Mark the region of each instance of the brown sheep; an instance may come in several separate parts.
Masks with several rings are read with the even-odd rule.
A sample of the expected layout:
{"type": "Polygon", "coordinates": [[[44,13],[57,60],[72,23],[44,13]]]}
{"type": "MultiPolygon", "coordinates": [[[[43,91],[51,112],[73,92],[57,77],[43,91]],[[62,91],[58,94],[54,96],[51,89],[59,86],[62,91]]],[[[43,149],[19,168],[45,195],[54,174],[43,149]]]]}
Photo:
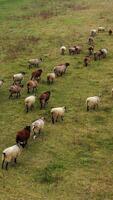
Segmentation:
{"type": "Polygon", "coordinates": [[[39,81],[42,73],[43,72],[42,69],[39,69],[37,70],[33,72],[32,71],[31,80],[34,80],[32,79],[39,81]]]}
{"type": "Polygon", "coordinates": [[[40,95],[39,99],[41,107],[40,106],[41,109],[46,107],[44,106],[47,104],[50,97],[51,93],[50,91],[47,91],[45,92],[44,93],[40,95]]]}
{"type": "Polygon", "coordinates": [[[23,86],[24,85],[17,84],[13,84],[15,85],[11,85],[9,89],[10,95],[9,94],[9,99],[12,97],[14,97],[12,96],[16,94],[16,98],[20,97],[20,93],[23,86]]]}
{"type": "Polygon", "coordinates": [[[84,59],[84,65],[87,67],[89,64],[91,60],[92,59],[88,56],[87,55],[84,59]]]}
{"type": "Polygon", "coordinates": [[[37,90],[38,84],[37,80],[29,80],[27,83],[27,90],[29,94],[31,90],[31,92],[34,92],[34,90],[37,90]]]}

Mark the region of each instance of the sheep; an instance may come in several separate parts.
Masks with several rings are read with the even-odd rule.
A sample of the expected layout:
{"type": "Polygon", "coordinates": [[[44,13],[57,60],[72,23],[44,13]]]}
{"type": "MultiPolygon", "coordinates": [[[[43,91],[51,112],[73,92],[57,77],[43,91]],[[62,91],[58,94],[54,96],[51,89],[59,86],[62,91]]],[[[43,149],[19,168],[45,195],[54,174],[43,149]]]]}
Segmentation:
{"type": "Polygon", "coordinates": [[[99,51],[95,52],[94,53],[94,60],[96,61],[101,59],[102,57],[102,53],[99,51]]]}
{"type": "Polygon", "coordinates": [[[26,126],[25,128],[17,132],[16,137],[16,142],[17,144],[21,144],[24,143],[24,146],[27,145],[27,142],[30,137],[31,127],[30,126],[26,126]]]}
{"type": "Polygon", "coordinates": [[[99,50],[101,54],[102,59],[103,58],[107,58],[106,57],[108,53],[108,50],[104,48],[99,50]]]}
{"type": "Polygon", "coordinates": [[[33,66],[36,67],[38,67],[41,62],[42,62],[42,58],[38,59],[37,58],[35,59],[31,59],[28,61],[29,69],[33,66]]]}
{"type": "Polygon", "coordinates": [[[40,105],[40,109],[45,108],[46,102],[47,104],[50,97],[51,93],[50,91],[48,91],[44,92],[44,93],[40,95],[39,99],[41,107],[40,105]]]}
{"type": "Polygon", "coordinates": [[[75,47],[75,52],[76,54],[80,54],[82,50],[82,47],[77,45],[73,47],[75,47]]]}
{"type": "Polygon", "coordinates": [[[88,43],[89,45],[93,45],[94,44],[94,40],[93,37],[89,37],[88,39],[88,43]]]}
{"type": "Polygon", "coordinates": [[[89,56],[93,55],[94,49],[93,45],[92,47],[91,45],[88,49],[89,52],[89,56]]]}
{"type": "Polygon", "coordinates": [[[30,93],[30,91],[34,92],[34,90],[37,90],[38,84],[37,80],[29,80],[27,83],[27,92],[30,93]]]}
{"type": "Polygon", "coordinates": [[[98,32],[105,32],[105,27],[98,27],[98,32]]]}
{"type": "Polygon", "coordinates": [[[24,99],[26,100],[24,100],[25,104],[26,112],[27,112],[34,107],[35,101],[36,101],[36,97],[32,95],[30,96],[24,99]]]}
{"type": "Polygon", "coordinates": [[[109,29],[108,34],[111,36],[113,32],[112,29],[109,29]]]}
{"type": "Polygon", "coordinates": [[[17,82],[21,83],[22,79],[23,80],[25,73],[26,72],[20,72],[22,73],[15,74],[13,75],[13,79],[14,83],[17,82]]]}
{"type": "Polygon", "coordinates": [[[41,118],[40,118],[33,122],[31,126],[31,129],[33,133],[33,139],[36,139],[38,133],[39,136],[41,132],[41,131],[44,127],[45,122],[45,118],[43,117],[41,118]]]}
{"type": "Polygon", "coordinates": [[[52,83],[53,83],[56,77],[56,76],[54,72],[52,73],[48,73],[47,76],[47,83],[51,84],[52,83]]]}
{"type": "Polygon", "coordinates": [[[24,85],[16,84],[18,83],[15,84],[10,86],[9,91],[10,92],[9,99],[12,97],[14,97],[12,96],[16,94],[16,98],[20,97],[22,95],[20,93],[23,86],[24,85]]]}
{"type": "Polygon", "coordinates": [[[39,81],[42,73],[43,72],[42,69],[39,69],[37,70],[33,72],[32,71],[31,80],[34,80],[32,79],[39,81]]]}
{"type": "Polygon", "coordinates": [[[96,29],[92,29],[90,32],[90,36],[93,37],[95,37],[97,33],[97,30],[96,29]]]}
{"type": "Polygon", "coordinates": [[[88,56],[87,55],[84,59],[84,65],[87,67],[89,64],[91,60],[92,59],[88,56]]]}
{"type": "Polygon", "coordinates": [[[65,105],[64,107],[60,107],[52,108],[51,111],[51,116],[52,122],[54,125],[55,121],[56,123],[59,117],[63,120],[61,121],[63,121],[64,114],[66,110],[66,109],[65,105]]]}
{"type": "Polygon", "coordinates": [[[5,162],[6,164],[5,169],[8,170],[8,165],[11,161],[15,161],[13,162],[17,163],[17,157],[20,156],[21,153],[24,147],[24,143],[20,143],[22,144],[17,144],[7,148],[2,152],[2,170],[4,168],[5,162]]]}
{"type": "Polygon", "coordinates": [[[92,97],[88,97],[86,100],[87,111],[91,110],[89,109],[94,109],[95,111],[96,107],[98,108],[100,101],[100,97],[98,96],[94,96],[92,97]]]}
{"type": "Polygon", "coordinates": [[[65,46],[61,46],[60,49],[60,54],[63,55],[65,54],[66,48],[65,46]]]}
{"type": "Polygon", "coordinates": [[[0,80],[0,87],[3,85],[4,81],[5,80],[0,80]]]}
{"type": "Polygon", "coordinates": [[[64,63],[66,64],[61,64],[57,66],[54,68],[54,72],[56,76],[63,76],[61,75],[65,73],[67,68],[70,64],[68,63],[64,63]]]}
{"type": "Polygon", "coordinates": [[[69,55],[74,55],[76,50],[75,46],[71,47],[69,49],[69,55]]]}

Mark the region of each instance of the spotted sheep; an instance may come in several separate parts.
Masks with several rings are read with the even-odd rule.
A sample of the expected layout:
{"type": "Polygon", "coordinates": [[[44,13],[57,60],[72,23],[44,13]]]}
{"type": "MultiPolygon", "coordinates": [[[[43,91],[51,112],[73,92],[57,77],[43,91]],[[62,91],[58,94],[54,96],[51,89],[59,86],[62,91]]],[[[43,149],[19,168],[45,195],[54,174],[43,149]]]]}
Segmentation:
{"type": "Polygon", "coordinates": [[[33,139],[36,139],[39,134],[40,136],[40,134],[44,127],[45,123],[45,119],[46,118],[42,117],[38,119],[31,124],[31,130],[33,133],[33,139]]]}

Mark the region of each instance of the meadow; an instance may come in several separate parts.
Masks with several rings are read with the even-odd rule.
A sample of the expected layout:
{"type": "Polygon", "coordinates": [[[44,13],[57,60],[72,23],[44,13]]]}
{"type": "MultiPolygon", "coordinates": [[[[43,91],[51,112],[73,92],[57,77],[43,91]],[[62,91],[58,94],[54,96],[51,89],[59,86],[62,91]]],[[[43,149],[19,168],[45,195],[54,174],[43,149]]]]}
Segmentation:
{"type": "Polygon", "coordinates": [[[15,144],[15,136],[17,131],[30,124],[36,119],[43,115],[46,119],[45,127],[40,137],[34,141],[31,138],[28,145],[19,158],[17,165],[11,164],[8,171],[0,169],[0,200],[91,200],[113,200],[113,100],[111,96],[111,90],[113,86],[113,36],[109,36],[107,32],[98,34],[95,39],[95,49],[108,48],[109,52],[107,58],[100,61],[92,62],[87,68],[83,66],[83,60],[88,48],[87,41],[91,29],[100,26],[105,26],[107,30],[113,27],[113,4],[112,0],[62,0],[64,1],[56,0],[0,0],[0,78],[5,80],[4,86],[0,88],[0,154],[5,148],[15,144]],[[42,79],[37,92],[37,101],[34,110],[26,114],[24,106],[24,99],[28,96],[26,88],[26,83],[35,69],[28,69],[27,61],[31,58],[38,58],[43,57],[43,62],[40,66],[43,70],[42,79]],[[21,99],[8,99],[9,93],[9,88],[12,82],[12,75],[21,71],[25,71],[24,87],[22,91],[21,99]],[[65,75],[56,79],[54,85],[47,85],[46,80],[47,73],[52,71],[56,64],[69,62],[70,65],[65,75]],[[58,106],[66,106],[67,110],[63,122],[59,122],[54,125],[51,122],[50,111],[51,107],[56,107],[58,106]],[[65,56],[60,56],[59,49],[62,44],[68,47],[74,44],[79,44],[83,46],[83,52],[79,55],[69,56],[67,51],[65,56]],[[85,102],[87,97],[98,95],[102,92],[102,97],[100,106],[98,110],[87,112],[85,102]],[[38,99],[39,95],[46,90],[50,90],[52,94],[46,110],[40,110],[38,99]]]}

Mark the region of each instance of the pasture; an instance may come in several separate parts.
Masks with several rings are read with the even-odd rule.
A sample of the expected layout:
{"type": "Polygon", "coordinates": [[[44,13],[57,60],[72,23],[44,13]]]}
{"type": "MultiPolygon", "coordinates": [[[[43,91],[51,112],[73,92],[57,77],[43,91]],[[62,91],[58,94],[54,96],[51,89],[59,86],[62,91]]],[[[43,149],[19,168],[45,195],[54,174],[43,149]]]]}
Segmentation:
{"type": "Polygon", "coordinates": [[[8,172],[0,169],[0,200],[91,200],[113,200],[113,100],[111,96],[111,90],[113,86],[113,36],[109,36],[107,31],[103,33],[99,33],[95,38],[95,49],[108,48],[109,53],[106,59],[97,62],[92,61],[88,67],[83,67],[83,60],[88,48],[87,42],[89,35],[91,29],[100,26],[105,26],[106,30],[113,27],[113,2],[105,0],[62,0],[64,1],[56,0],[0,0],[0,79],[6,80],[0,90],[0,154],[5,148],[15,144],[15,136],[17,131],[30,124],[36,119],[42,116],[46,118],[45,127],[40,137],[34,141],[30,139],[27,146],[23,151],[22,155],[18,158],[18,165],[10,164],[8,172]],[[30,58],[39,58],[42,57],[43,61],[39,67],[43,69],[42,78],[37,93],[37,99],[34,110],[28,113],[25,112],[24,103],[24,99],[28,96],[26,86],[26,82],[30,79],[31,75],[35,68],[29,70],[27,62],[30,58]],[[25,71],[26,73],[20,99],[8,99],[9,93],[9,88],[12,82],[12,75],[21,71],[25,71]],[[71,63],[65,75],[56,79],[54,85],[47,85],[46,80],[47,73],[51,72],[56,64],[68,62],[71,63]],[[52,107],[57,107],[66,105],[67,109],[63,122],[58,121],[54,126],[51,122],[50,111],[52,107]],[[87,112],[85,102],[87,97],[98,95],[102,92],[102,98],[99,110],[87,112]],[[82,54],[71,56],[67,52],[65,56],[60,55],[59,49],[62,44],[68,47],[74,44],[82,45],[83,49],[82,54]],[[45,110],[40,110],[38,98],[40,94],[50,89],[52,95],[45,110]]]}

